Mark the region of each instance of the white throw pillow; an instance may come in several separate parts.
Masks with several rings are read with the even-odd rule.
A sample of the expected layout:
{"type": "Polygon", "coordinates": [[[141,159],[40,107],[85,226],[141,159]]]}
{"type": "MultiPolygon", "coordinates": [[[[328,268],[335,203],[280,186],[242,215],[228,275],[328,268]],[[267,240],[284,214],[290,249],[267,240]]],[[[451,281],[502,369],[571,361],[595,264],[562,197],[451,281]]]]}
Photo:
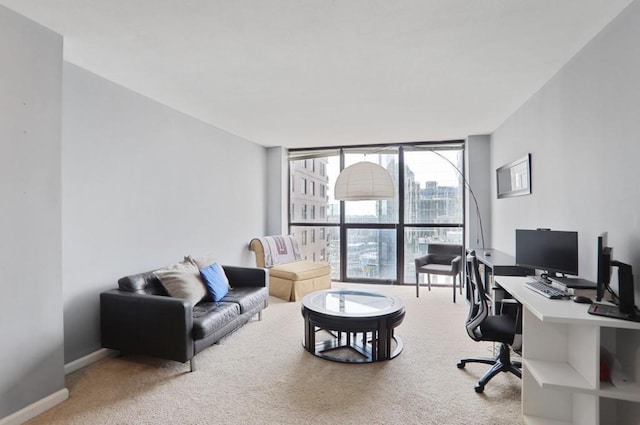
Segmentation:
{"type": "Polygon", "coordinates": [[[199,270],[196,265],[190,262],[183,262],[155,271],[154,273],[171,297],[186,299],[195,305],[208,295],[207,289],[200,275],[199,270]]]}

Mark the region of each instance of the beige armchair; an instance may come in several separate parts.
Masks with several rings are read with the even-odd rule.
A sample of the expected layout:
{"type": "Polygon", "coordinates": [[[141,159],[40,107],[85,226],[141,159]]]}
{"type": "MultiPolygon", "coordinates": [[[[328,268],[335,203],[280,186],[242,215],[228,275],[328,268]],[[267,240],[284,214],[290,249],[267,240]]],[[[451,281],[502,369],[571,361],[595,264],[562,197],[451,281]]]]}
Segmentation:
{"type": "Polygon", "coordinates": [[[443,275],[452,276],[453,284],[453,302],[456,302],[456,278],[459,279],[461,294],[462,292],[462,280],[461,275],[463,271],[463,249],[462,245],[431,243],[428,246],[426,255],[415,259],[416,283],[416,296],[419,297],[419,274],[427,274],[428,289],[431,290],[431,282],[430,275],[443,275]]]}
{"type": "Polygon", "coordinates": [[[299,301],[307,294],[318,290],[331,288],[331,269],[329,263],[302,260],[298,248],[297,241],[290,235],[278,235],[255,238],[250,241],[250,248],[255,254],[257,267],[266,267],[269,271],[269,294],[288,301],[299,301]]]}

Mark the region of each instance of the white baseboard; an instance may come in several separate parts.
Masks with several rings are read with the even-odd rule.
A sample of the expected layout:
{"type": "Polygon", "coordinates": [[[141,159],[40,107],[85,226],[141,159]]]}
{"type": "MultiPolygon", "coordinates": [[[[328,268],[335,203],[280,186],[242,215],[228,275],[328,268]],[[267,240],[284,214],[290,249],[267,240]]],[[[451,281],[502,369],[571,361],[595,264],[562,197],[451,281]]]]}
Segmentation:
{"type": "Polygon", "coordinates": [[[69,374],[94,363],[105,358],[112,357],[118,354],[118,351],[104,348],[98,350],[74,361],[68,363],[64,365],[65,375],[69,374]]]}
{"type": "MultiPolygon", "coordinates": [[[[68,389],[64,388],[6,417],[0,419],[0,425],[19,425],[43,413],[47,410],[64,401],[69,398],[69,394],[68,389]]],[[[64,365],[64,369],[65,375],[71,373],[105,358],[112,357],[118,354],[118,351],[109,349],[102,348],[81,358],[64,365]]]]}
{"type": "Polygon", "coordinates": [[[0,419],[0,425],[19,425],[43,413],[47,410],[64,401],[69,398],[69,394],[68,389],[64,388],[14,413],[9,416],[0,419]]]}

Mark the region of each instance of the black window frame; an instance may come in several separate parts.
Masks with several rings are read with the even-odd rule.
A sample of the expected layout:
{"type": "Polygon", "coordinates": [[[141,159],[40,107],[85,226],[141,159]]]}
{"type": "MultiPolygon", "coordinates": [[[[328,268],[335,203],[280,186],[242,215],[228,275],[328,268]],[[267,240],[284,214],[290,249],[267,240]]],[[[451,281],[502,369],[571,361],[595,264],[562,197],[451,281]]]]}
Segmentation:
{"type": "MultiPolygon", "coordinates": [[[[340,236],[340,271],[338,279],[343,282],[364,283],[401,284],[415,285],[415,283],[405,281],[404,270],[405,255],[404,250],[405,242],[404,238],[406,229],[417,228],[443,228],[462,229],[462,243],[465,247],[466,223],[466,198],[465,151],[466,147],[464,140],[450,140],[448,141],[384,144],[378,145],[363,145],[315,148],[304,148],[290,149],[289,153],[308,153],[313,156],[313,152],[339,152],[340,164],[340,171],[345,168],[345,154],[354,149],[371,149],[371,154],[379,154],[386,148],[396,148],[398,153],[398,216],[397,223],[345,223],[344,201],[340,201],[340,218],[338,223],[326,222],[309,222],[288,220],[289,234],[294,226],[305,227],[338,227],[340,236]],[[462,202],[462,221],[458,223],[405,223],[404,210],[405,165],[404,152],[414,148],[431,148],[435,150],[456,148],[462,151],[462,170],[456,169],[460,176],[463,189],[462,202]],[[396,229],[396,279],[347,278],[347,249],[346,242],[348,229],[396,229]]],[[[291,208],[291,187],[287,192],[288,199],[287,206],[291,208]]],[[[290,158],[288,172],[291,177],[291,163],[296,158],[290,158]]],[[[291,178],[287,179],[291,183],[291,178]]]]}

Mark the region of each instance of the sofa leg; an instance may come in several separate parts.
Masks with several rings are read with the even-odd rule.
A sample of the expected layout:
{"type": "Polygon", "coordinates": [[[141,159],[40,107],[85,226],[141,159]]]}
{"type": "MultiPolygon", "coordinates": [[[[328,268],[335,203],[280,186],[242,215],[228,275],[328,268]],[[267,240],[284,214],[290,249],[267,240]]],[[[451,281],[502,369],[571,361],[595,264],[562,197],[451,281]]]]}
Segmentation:
{"type": "Polygon", "coordinates": [[[262,319],[262,312],[261,310],[258,314],[258,320],[261,321],[262,319]]]}
{"type": "Polygon", "coordinates": [[[196,369],[195,356],[190,359],[190,372],[194,372],[196,369]]]}

